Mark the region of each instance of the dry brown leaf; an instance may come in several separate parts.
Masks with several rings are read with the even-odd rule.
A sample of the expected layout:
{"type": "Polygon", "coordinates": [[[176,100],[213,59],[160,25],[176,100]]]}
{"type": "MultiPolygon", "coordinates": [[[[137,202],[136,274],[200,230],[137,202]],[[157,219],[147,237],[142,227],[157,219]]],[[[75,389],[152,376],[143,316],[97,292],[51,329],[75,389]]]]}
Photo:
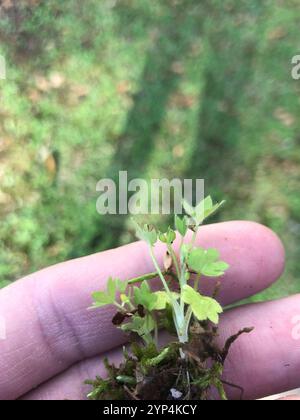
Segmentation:
{"type": "Polygon", "coordinates": [[[185,151],[183,146],[181,145],[178,145],[174,146],[174,147],[172,151],[173,155],[173,156],[179,158],[183,156],[185,151]]]}
{"type": "Polygon", "coordinates": [[[13,1],[11,0],[2,0],[2,3],[1,1],[0,8],[1,6],[4,10],[8,10],[14,6],[13,1]]]}
{"type": "Polygon", "coordinates": [[[178,75],[180,75],[184,74],[184,67],[183,63],[179,61],[176,61],[172,63],[171,68],[172,72],[178,75]]]}
{"type": "Polygon", "coordinates": [[[164,267],[166,271],[170,271],[169,270],[172,266],[172,258],[168,251],[164,257],[164,267]]]}
{"type": "Polygon", "coordinates": [[[290,127],[294,125],[295,121],[295,117],[283,108],[281,106],[274,111],[274,117],[278,120],[284,125],[288,127],[290,127]]]}
{"type": "Polygon", "coordinates": [[[274,41],[282,39],[287,36],[287,33],[286,28],[282,27],[278,27],[269,32],[268,36],[268,40],[273,41],[274,41]]]}
{"type": "Polygon", "coordinates": [[[120,94],[125,94],[131,91],[131,85],[129,81],[123,80],[125,81],[121,81],[117,86],[117,92],[120,94]]]}
{"type": "Polygon", "coordinates": [[[172,96],[170,101],[172,106],[174,106],[184,108],[190,108],[194,106],[197,100],[198,99],[194,96],[196,95],[190,95],[181,93],[177,93],[172,96]]]}
{"type": "Polygon", "coordinates": [[[51,87],[51,86],[47,78],[41,75],[36,75],[35,78],[35,84],[38,89],[43,92],[48,92],[51,87]]]}
{"type": "Polygon", "coordinates": [[[49,79],[50,86],[54,89],[59,89],[65,82],[65,78],[62,74],[57,72],[54,72],[50,74],[49,79]]]}
{"type": "Polygon", "coordinates": [[[41,95],[38,90],[34,89],[32,89],[28,94],[28,98],[29,98],[31,102],[35,103],[39,101],[41,99],[41,95]]]}

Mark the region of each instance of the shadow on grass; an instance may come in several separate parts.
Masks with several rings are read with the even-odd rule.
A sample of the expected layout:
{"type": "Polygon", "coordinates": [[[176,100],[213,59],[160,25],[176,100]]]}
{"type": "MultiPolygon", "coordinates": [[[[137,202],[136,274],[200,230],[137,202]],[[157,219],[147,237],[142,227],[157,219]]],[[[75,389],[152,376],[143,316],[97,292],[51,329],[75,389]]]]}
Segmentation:
{"type": "MultiPolygon", "coordinates": [[[[197,16],[186,12],[187,1],[183,1],[172,8],[168,9],[168,15],[162,17],[158,28],[155,42],[148,53],[140,83],[141,89],[134,97],[134,104],[128,116],[123,133],[117,141],[116,152],[106,176],[117,181],[119,171],[124,170],[128,171],[128,178],[143,177],[155,145],[155,138],[161,127],[165,115],[169,97],[176,88],[181,76],[174,69],[174,64],[186,54],[193,39],[198,26],[197,16]]],[[[116,215],[116,216],[107,215],[99,219],[98,234],[93,237],[90,244],[91,250],[112,248],[118,245],[125,225],[127,216],[116,215]],[[109,236],[107,232],[112,232],[109,236]]]]}
{"type": "Polygon", "coordinates": [[[225,10],[222,19],[219,19],[223,9],[210,7],[211,20],[205,29],[209,51],[209,57],[202,77],[204,81],[204,87],[201,94],[197,133],[191,148],[190,164],[186,173],[187,178],[205,178],[206,194],[210,193],[218,199],[224,198],[224,194],[228,192],[228,187],[235,174],[243,165],[243,157],[244,149],[240,138],[243,129],[240,109],[246,105],[250,99],[255,67],[255,59],[257,52],[255,40],[260,20],[267,8],[257,2],[256,6],[250,9],[244,2],[235,6],[229,12],[225,10]],[[237,24],[238,20],[247,19],[252,23],[237,24]],[[251,32],[251,25],[256,25],[256,29],[251,32]]]}

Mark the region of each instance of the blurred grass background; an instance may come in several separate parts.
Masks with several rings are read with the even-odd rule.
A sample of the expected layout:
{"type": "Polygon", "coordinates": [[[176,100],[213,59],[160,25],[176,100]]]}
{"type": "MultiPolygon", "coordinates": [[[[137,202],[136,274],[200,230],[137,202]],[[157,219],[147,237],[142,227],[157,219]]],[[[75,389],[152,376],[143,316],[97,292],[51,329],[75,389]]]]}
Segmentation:
{"type": "Polygon", "coordinates": [[[300,83],[291,78],[291,58],[300,51],[299,28],[300,4],[298,0],[201,0],[96,0],[76,1],[2,0],[0,8],[0,52],[7,61],[7,79],[0,82],[0,285],[4,286],[17,278],[47,265],[118,245],[133,239],[126,217],[101,217],[96,212],[96,182],[103,177],[115,178],[120,170],[128,170],[129,177],[158,178],[192,177],[206,179],[206,191],[218,199],[226,198],[227,204],[218,220],[249,219],[264,223],[276,231],[286,244],[288,261],[287,270],[281,281],[255,299],[273,298],[300,291],[299,277],[300,213],[300,122],[299,113],[300,83]]]}

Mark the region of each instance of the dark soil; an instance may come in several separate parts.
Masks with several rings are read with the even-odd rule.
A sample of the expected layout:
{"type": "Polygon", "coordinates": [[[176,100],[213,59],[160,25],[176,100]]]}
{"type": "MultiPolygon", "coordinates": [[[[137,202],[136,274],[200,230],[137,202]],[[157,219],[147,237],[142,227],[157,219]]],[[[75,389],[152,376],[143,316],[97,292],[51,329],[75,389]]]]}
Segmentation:
{"type": "Polygon", "coordinates": [[[98,377],[93,381],[86,382],[94,387],[88,398],[96,400],[206,400],[213,399],[217,390],[218,397],[224,400],[227,399],[224,385],[236,388],[240,391],[240,398],[243,399],[243,389],[236,384],[231,384],[222,380],[223,368],[231,346],[242,334],[251,332],[253,328],[244,329],[228,339],[223,349],[217,345],[218,329],[205,322],[200,323],[196,322],[191,327],[189,344],[182,346],[178,343],[171,343],[165,349],[166,356],[159,360],[164,349],[158,351],[154,345],[144,346],[133,341],[130,354],[124,351],[124,362],[118,367],[112,365],[106,360],[106,364],[108,375],[106,379],[98,377]]]}

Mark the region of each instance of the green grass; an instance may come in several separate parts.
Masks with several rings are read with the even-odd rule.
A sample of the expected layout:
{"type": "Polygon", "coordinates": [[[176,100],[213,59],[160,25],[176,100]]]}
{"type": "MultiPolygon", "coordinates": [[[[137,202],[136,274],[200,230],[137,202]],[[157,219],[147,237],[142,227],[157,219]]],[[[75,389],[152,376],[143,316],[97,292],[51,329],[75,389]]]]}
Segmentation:
{"type": "Polygon", "coordinates": [[[49,0],[29,7],[23,2],[13,10],[2,11],[0,23],[0,53],[7,59],[7,80],[0,80],[0,285],[47,265],[118,245],[133,240],[127,217],[101,217],[96,212],[96,182],[103,177],[116,178],[119,170],[127,169],[130,177],[159,178],[192,177],[205,178],[207,191],[217,199],[226,197],[227,205],[220,217],[224,219],[250,219],[264,223],[276,231],[286,244],[288,261],[286,273],[279,283],[257,298],[264,299],[286,295],[299,291],[300,197],[299,96],[300,84],[291,78],[291,57],[299,53],[298,28],[299,3],[295,0],[252,1],[144,0],[89,0],[85,2],[49,0]]]}

